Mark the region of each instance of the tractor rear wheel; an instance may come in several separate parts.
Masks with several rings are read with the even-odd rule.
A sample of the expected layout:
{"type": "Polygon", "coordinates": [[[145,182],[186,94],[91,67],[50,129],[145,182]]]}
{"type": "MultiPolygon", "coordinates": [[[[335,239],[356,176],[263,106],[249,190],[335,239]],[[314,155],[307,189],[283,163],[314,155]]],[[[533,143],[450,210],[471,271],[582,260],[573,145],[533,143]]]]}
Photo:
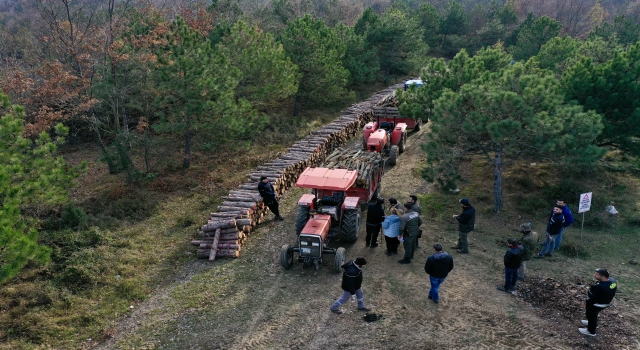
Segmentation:
{"type": "Polygon", "coordinates": [[[416,126],[414,128],[415,131],[420,131],[422,124],[422,120],[420,119],[418,119],[416,123],[416,126]]]}
{"type": "Polygon", "coordinates": [[[357,209],[345,210],[343,214],[343,220],[341,226],[341,237],[343,241],[350,243],[356,242],[358,237],[360,227],[361,215],[361,209],[359,205],[357,209]]]}
{"type": "Polygon", "coordinates": [[[406,131],[402,133],[401,139],[398,145],[399,150],[399,154],[402,154],[405,150],[406,140],[407,136],[406,131]]]}
{"type": "Polygon", "coordinates": [[[392,165],[396,165],[397,161],[398,153],[398,146],[392,146],[389,153],[389,164],[392,165]]]}
{"type": "Polygon", "coordinates": [[[286,244],[281,247],[280,258],[280,262],[283,268],[286,269],[290,269],[293,265],[293,248],[289,246],[291,245],[286,244]]]}
{"type": "Polygon", "coordinates": [[[309,211],[310,211],[309,207],[303,206],[299,206],[295,224],[296,235],[299,236],[301,232],[304,228],[309,219],[309,211]]]}
{"type": "Polygon", "coordinates": [[[336,273],[340,273],[342,269],[342,265],[345,263],[346,257],[346,252],[345,248],[341,247],[338,247],[336,251],[334,259],[334,272],[336,273]]]}

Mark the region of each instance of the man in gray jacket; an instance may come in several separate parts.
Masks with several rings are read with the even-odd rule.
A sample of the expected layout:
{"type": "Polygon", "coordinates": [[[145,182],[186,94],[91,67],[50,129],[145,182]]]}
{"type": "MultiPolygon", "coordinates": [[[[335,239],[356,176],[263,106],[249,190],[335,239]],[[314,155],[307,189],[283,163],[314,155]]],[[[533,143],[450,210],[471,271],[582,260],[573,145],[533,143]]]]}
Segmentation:
{"type": "Polygon", "coordinates": [[[410,264],[414,254],[416,238],[419,230],[419,226],[422,224],[422,220],[417,212],[415,212],[411,209],[413,204],[411,203],[404,203],[405,213],[401,218],[400,227],[400,235],[398,238],[403,244],[405,252],[404,258],[398,262],[401,264],[410,264]]]}
{"type": "Polygon", "coordinates": [[[452,215],[458,221],[459,231],[459,237],[458,242],[456,246],[452,247],[452,249],[460,249],[456,251],[459,253],[469,253],[468,242],[468,238],[467,240],[468,233],[474,230],[475,218],[475,208],[472,206],[467,198],[463,198],[458,201],[461,203],[463,211],[460,215],[452,215]]]}

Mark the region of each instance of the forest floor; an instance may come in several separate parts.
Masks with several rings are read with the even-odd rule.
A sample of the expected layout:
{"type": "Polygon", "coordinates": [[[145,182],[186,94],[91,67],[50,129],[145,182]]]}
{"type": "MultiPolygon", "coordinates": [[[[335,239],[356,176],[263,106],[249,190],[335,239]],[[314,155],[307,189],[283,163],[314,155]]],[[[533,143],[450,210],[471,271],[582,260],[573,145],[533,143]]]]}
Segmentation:
{"type": "MultiPolygon", "coordinates": [[[[368,324],[352,301],[343,307],[344,315],[329,312],[329,306],[341,293],[341,275],[332,272],[332,264],[326,261],[320,270],[305,270],[297,262],[290,271],[280,267],[279,254],[282,244],[295,244],[296,238],[293,228],[296,212],[296,200],[304,191],[292,188],[281,200],[282,223],[270,220],[255,229],[238,259],[214,261],[190,260],[129,314],[116,320],[109,332],[111,338],[102,344],[86,343],[86,348],[109,349],[350,349],[565,348],[619,349],[640,347],[637,325],[640,317],[637,305],[640,288],[637,283],[622,283],[613,307],[601,313],[600,336],[591,338],[578,333],[582,311],[567,311],[559,301],[570,296],[551,293],[550,302],[537,305],[518,296],[497,291],[496,287],[503,282],[502,261],[505,238],[516,235],[509,230],[525,220],[511,211],[497,215],[491,211],[491,200],[478,195],[476,231],[470,234],[470,254],[458,254],[449,247],[455,244],[457,237],[456,225],[450,216],[461,211],[457,199],[466,192],[454,195],[437,194],[419,175],[427,155],[420,149],[429,128],[425,128],[420,132],[410,135],[407,150],[399,157],[397,166],[387,168],[381,192],[384,198],[395,197],[403,202],[412,193],[420,194],[423,210],[424,234],[411,265],[398,265],[401,255],[389,257],[384,254],[384,242],[374,249],[364,247],[364,225],[357,243],[347,245],[336,242],[347,249],[347,258],[365,257],[363,289],[367,306],[384,318],[368,324]],[[432,253],[431,244],[441,242],[454,257],[455,268],[441,287],[439,305],[427,299],[429,280],[423,269],[425,260],[432,253]]],[[[595,256],[590,260],[581,260],[557,254],[553,258],[529,263],[529,278],[554,277],[562,284],[581,288],[578,294],[585,295],[583,280],[590,280],[594,268],[607,263],[607,257],[595,256]]],[[[640,279],[637,267],[620,266],[619,279],[629,281],[640,279]]],[[[571,228],[565,235],[576,237],[579,229],[571,228]]],[[[489,191],[475,186],[474,192],[489,191]]],[[[535,288],[529,279],[526,288],[535,288]]],[[[544,227],[539,222],[533,229],[544,227]]],[[[491,176],[490,168],[484,176],[491,176]]]]}

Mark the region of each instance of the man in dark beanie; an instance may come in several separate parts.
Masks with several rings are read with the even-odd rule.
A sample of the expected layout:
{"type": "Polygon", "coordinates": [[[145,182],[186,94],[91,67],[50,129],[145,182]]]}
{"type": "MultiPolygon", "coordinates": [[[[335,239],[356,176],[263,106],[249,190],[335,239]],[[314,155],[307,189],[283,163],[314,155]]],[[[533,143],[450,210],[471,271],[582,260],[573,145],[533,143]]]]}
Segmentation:
{"type": "Polygon", "coordinates": [[[384,198],[377,198],[376,203],[370,204],[367,211],[366,230],[366,237],[365,241],[366,247],[374,248],[378,246],[377,240],[381,227],[381,225],[384,220],[385,215],[383,206],[384,202],[384,198]]]}
{"type": "Polygon", "coordinates": [[[341,266],[343,268],[342,285],[343,293],[341,297],[333,303],[329,310],[336,314],[341,314],[344,312],[339,309],[341,305],[347,302],[352,295],[356,295],[358,306],[358,310],[363,311],[368,311],[372,310],[364,306],[364,294],[361,288],[362,280],[363,282],[362,266],[368,263],[364,257],[359,257],[354,260],[351,260],[341,266]]]}
{"type": "Polygon", "coordinates": [[[280,215],[279,210],[279,205],[274,188],[266,176],[261,176],[260,181],[258,185],[258,190],[260,195],[263,199],[264,204],[276,215],[275,220],[281,221],[284,220],[280,215]]]}
{"type": "Polygon", "coordinates": [[[496,288],[501,291],[508,292],[515,291],[518,278],[518,271],[521,265],[524,254],[524,249],[519,244],[517,240],[513,238],[509,238],[507,241],[509,249],[505,254],[504,259],[504,264],[505,282],[504,287],[500,286],[501,287],[496,288]]]}
{"type": "Polygon", "coordinates": [[[398,262],[401,264],[410,264],[414,254],[416,238],[419,231],[419,227],[422,223],[422,220],[417,212],[413,212],[412,207],[413,203],[404,203],[405,211],[401,218],[399,235],[398,239],[403,243],[405,253],[403,259],[398,262]]]}
{"type": "Polygon", "coordinates": [[[518,271],[518,280],[524,280],[527,270],[526,266],[526,262],[531,260],[537,248],[538,244],[538,233],[532,231],[531,223],[524,223],[520,225],[519,230],[522,234],[520,241],[521,246],[524,248],[524,255],[523,260],[521,266],[518,271]]]}
{"type": "Polygon", "coordinates": [[[439,288],[446,278],[454,266],[453,259],[448,253],[444,252],[441,243],[435,243],[433,246],[434,250],[434,254],[428,257],[424,268],[425,272],[429,275],[431,287],[428,294],[428,299],[432,299],[435,304],[439,303],[439,288]]]}
{"type": "Polygon", "coordinates": [[[462,213],[459,215],[452,215],[458,222],[459,238],[456,246],[452,247],[452,249],[460,249],[456,251],[459,253],[469,253],[468,242],[468,233],[474,230],[475,218],[475,208],[472,206],[467,198],[463,198],[459,200],[462,206],[462,213]]]}
{"type": "Polygon", "coordinates": [[[595,284],[591,286],[587,294],[588,298],[586,301],[586,316],[587,320],[583,320],[580,322],[588,328],[579,328],[579,331],[583,334],[591,336],[595,336],[598,325],[598,316],[599,312],[607,308],[615,296],[617,289],[617,284],[616,280],[610,277],[608,271],[605,269],[596,269],[594,277],[597,280],[595,284]]]}

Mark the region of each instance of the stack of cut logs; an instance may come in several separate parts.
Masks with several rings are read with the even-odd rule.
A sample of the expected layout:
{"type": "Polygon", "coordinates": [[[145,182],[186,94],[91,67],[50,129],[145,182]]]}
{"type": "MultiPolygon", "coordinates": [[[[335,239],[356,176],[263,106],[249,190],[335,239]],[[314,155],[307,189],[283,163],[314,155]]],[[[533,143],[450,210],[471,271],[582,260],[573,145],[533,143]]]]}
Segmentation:
{"type": "Polygon", "coordinates": [[[272,184],[278,196],[284,194],[286,190],[295,184],[300,174],[308,167],[322,163],[330,152],[361,132],[363,126],[373,118],[373,107],[390,105],[394,100],[395,90],[403,86],[398,84],[379,92],[369,98],[342,111],[339,118],[331,123],[311,132],[308,136],[294,144],[279,158],[259,166],[251,173],[247,175],[248,179],[246,183],[238,186],[238,189],[230,191],[228,196],[223,197],[224,201],[211,216],[210,220],[199,231],[200,239],[191,241],[192,245],[198,246],[197,254],[198,258],[207,258],[214,261],[216,257],[238,257],[242,246],[255,225],[260,224],[264,219],[267,209],[259,195],[257,186],[261,176],[266,176],[272,184]]]}
{"type": "Polygon", "coordinates": [[[340,169],[357,170],[358,174],[356,182],[356,187],[370,188],[370,181],[373,177],[373,175],[377,174],[383,166],[384,160],[381,153],[377,152],[370,152],[366,150],[361,150],[338,148],[329,155],[323,165],[323,167],[334,169],[340,169]]]}

